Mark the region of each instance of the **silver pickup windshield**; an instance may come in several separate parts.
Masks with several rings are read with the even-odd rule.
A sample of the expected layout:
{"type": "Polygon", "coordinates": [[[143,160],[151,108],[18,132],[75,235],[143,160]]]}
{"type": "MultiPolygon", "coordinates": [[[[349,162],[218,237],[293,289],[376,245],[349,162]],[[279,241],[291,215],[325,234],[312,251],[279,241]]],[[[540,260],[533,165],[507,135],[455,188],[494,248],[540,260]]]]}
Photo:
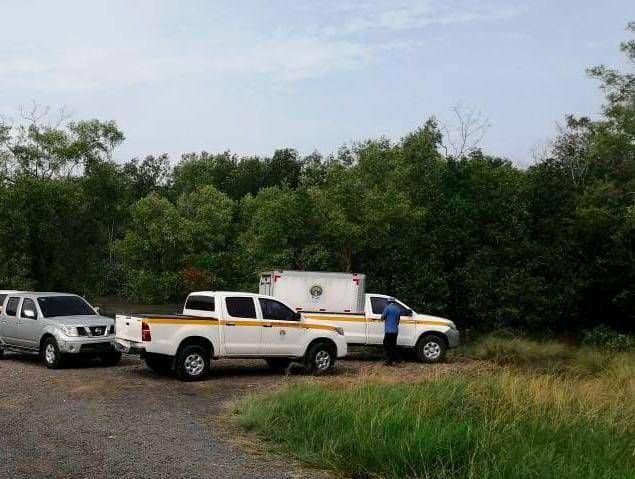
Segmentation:
{"type": "Polygon", "coordinates": [[[48,297],[42,297],[38,298],[38,302],[43,315],[46,317],[70,316],[83,315],[95,315],[96,313],[90,305],[84,300],[77,296],[50,296],[48,297]]]}

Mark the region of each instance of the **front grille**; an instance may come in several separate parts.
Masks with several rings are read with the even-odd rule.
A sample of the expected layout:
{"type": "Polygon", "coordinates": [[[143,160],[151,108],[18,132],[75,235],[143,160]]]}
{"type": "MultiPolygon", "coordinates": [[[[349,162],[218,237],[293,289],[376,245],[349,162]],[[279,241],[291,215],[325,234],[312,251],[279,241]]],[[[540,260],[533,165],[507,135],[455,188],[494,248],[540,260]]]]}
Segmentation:
{"type": "Polygon", "coordinates": [[[107,334],[107,330],[108,330],[107,326],[92,326],[94,327],[89,327],[90,332],[92,336],[102,336],[107,334]]]}

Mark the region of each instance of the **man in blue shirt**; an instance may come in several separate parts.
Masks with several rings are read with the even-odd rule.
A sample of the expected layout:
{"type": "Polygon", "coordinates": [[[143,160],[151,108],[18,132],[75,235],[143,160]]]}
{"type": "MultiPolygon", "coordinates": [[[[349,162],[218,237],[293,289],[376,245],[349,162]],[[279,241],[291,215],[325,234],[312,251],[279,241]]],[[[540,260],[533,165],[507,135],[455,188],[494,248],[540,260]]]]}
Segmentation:
{"type": "Polygon", "coordinates": [[[383,343],[386,353],[386,365],[393,365],[398,358],[397,341],[401,310],[396,304],[395,298],[390,297],[380,319],[384,320],[384,338],[383,343]]]}

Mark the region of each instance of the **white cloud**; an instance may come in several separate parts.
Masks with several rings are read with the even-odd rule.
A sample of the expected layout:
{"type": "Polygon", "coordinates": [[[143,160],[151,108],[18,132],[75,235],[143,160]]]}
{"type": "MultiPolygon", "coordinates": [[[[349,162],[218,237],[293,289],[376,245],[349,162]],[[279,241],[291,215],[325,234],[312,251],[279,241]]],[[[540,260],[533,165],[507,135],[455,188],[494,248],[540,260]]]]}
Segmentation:
{"type": "Polygon", "coordinates": [[[360,2],[342,2],[338,8],[341,17],[346,18],[342,23],[326,26],[323,30],[325,34],[336,35],[381,32],[397,32],[425,27],[431,25],[447,25],[496,20],[510,18],[517,15],[523,10],[518,7],[502,7],[487,3],[474,4],[474,2],[425,0],[415,2],[404,0],[376,0],[360,2]]]}
{"type": "MultiPolygon", "coordinates": [[[[102,36],[86,39],[82,47],[69,43],[52,43],[27,50],[22,47],[0,53],[0,87],[20,85],[42,90],[69,91],[100,90],[153,83],[183,75],[261,75],[283,83],[324,76],[342,71],[358,70],[378,63],[388,53],[403,52],[419,47],[423,42],[410,36],[408,31],[434,24],[445,25],[507,18],[518,13],[514,8],[495,8],[486,4],[476,6],[459,1],[439,2],[435,0],[410,1],[402,0],[376,0],[361,2],[341,2],[326,9],[320,4],[321,14],[295,23],[287,19],[284,27],[273,28],[264,34],[259,27],[241,28],[223,26],[205,33],[200,42],[184,42],[185,48],[168,35],[162,36],[159,29],[149,27],[150,36],[132,28],[128,38],[112,38],[104,45],[102,36]],[[391,34],[388,41],[385,33],[391,34]]],[[[187,36],[187,29],[180,33],[187,36]]]]}

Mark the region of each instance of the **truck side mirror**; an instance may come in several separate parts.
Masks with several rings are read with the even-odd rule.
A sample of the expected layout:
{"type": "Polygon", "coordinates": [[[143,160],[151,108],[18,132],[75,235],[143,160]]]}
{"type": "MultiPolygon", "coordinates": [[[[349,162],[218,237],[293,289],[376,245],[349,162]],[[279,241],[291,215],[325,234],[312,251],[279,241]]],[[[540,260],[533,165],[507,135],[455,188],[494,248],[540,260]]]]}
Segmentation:
{"type": "Polygon", "coordinates": [[[302,316],[300,312],[295,312],[293,318],[293,319],[297,321],[301,320],[302,316]]]}
{"type": "Polygon", "coordinates": [[[413,316],[414,312],[413,314],[413,310],[409,309],[406,310],[406,315],[409,316],[413,316]]]}
{"type": "Polygon", "coordinates": [[[93,308],[97,314],[100,314],[100,307],[98,306],[93,308]]]}

